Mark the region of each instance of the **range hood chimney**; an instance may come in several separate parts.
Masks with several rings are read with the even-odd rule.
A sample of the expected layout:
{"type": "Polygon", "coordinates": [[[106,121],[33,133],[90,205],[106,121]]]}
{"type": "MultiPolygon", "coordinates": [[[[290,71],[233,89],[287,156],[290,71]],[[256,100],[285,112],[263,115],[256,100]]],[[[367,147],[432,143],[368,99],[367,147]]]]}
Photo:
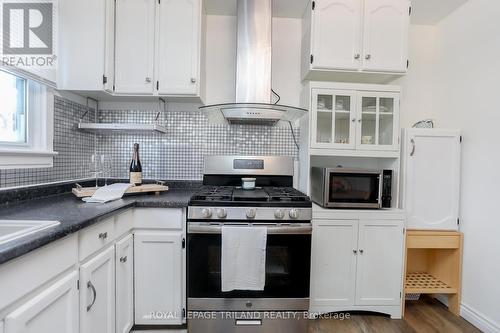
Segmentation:
{"type": "Polygon", "coordinates": [[[208,112],[209,119],[212,112],[219,112],[231,124],[249,124],[274,125],[280,120],[293,121],[304,115],[307,110],[284,105],[272,104],[272,0],[237,0],[237,54],[235,103],[218,104],[200,107],[200,109],[208,112]]]}

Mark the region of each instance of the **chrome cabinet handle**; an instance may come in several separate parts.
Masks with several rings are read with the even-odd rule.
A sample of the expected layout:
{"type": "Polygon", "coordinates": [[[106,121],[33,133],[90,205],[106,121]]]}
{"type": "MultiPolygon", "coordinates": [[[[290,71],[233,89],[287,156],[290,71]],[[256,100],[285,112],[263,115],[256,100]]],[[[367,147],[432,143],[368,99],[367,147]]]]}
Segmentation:
{"type": "Polygon", "coordinates": [[[103,232],[105,233],[99,233],[98,238],[100,239],[104,239],[102,240],[106,239],[108,235],[107,236],[107,232],[103,232]]]}
{"type": "Polygon", "coordinates": [[[151,81],[152,81],[150,77],[146,77],[145,80],[146,83],[151,83],[151,81]]]}
{"type": "Polygon", "coordinates": [[[191,83],[196,83],[196,78],[193,77],[190,79],[191,83]]]}
{"type": "Polygon", "coordinates": [[[353,255],[354,253],[356,255],[358,251],[354,249],[353,251],[353,255]]]}
{"type": "Polygon", "coordinates": [[[94,304],[96,300],[96,290],[94,286],[91,282],[92,281],[88,281],[87,286],[87,288],[90,288],[92,292],[93,296],[93,299],[90,305],[87,306],[87,312],[90,311],[90,310],[94,304]]]}
{"type": "Polygon", "coordinates": [[[358,60],[359,58],[360,60],[360,54],[358,53],[354,55],[354,59],[358,60]]]}
{"type": "Polygon", "coordinates": [[[359,251],[360,254],[363,254],[364,252],[363,248],[362,250],[361,248],[359,251]]]}
{"type": "Polygon", "coordinates": [[[125,263],[127,260],[127,256],[123,256],[125,257],[120,257],[119,261],[122,263],[125,263]]]}
{"type": "Polygon", "coordinates": [[[366,60],[370,60],[371,59],[371,55],[369,54],[368,53],[365,57],[366,60]]]}
{"type": "Polygon", "coordinates": [[[411,139],[410,141],[412,145],[412,150],[410,154],[410,156],[414,156],[416,147],[414,139],[411,139]]]}

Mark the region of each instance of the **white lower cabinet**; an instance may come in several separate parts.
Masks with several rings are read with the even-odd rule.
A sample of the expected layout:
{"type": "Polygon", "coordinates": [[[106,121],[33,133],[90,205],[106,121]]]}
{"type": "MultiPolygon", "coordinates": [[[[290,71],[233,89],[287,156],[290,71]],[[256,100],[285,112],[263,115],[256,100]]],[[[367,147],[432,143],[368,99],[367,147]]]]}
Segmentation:
{"type": "Polygon", "coordinates": [[[177,325],[182,324],[185,310],[182,294],[184,276],[182,263],[183,253],[183,231],[159,231],[157,232],[136,232],[134,242],[135,268],[135,323],[149,325],[177,325]]]}
{"type": "Polygon", "coordinates": [[[73,271],[44,289],[43,291],[32,298],[7,315],[4,322],[6,327],[1,331],[2,325],[0,322],[0,333],[51,333],[55,332],[78,333],[78,292],[77,287],[78,275],[76,271],[73,271]]]}
{"type": "Polygon", "coordinates": [[[115,333],[115,248],[112,246],[87,261],[80,266],[80,333],[115,333]]]}
{"type": "Polygon", "coordinates": [[[129,333],[134,323],[133,313],[134,309],[133,280],[133,265],[134,261],[133,252],[133,235],[129,235],[116,243],[115,248],[115,258],[116,290],[116,333],[129,333]]]}
{"type": "Polygon", "coordinates": [[[350,219],[320,219],[313,221],[310,309],[312,313],[323,313],[348,310],[363,310],[387,313],[394,317],[399,317],[401,313],[402,280],[403,268],[404,220],[350,219]]]}

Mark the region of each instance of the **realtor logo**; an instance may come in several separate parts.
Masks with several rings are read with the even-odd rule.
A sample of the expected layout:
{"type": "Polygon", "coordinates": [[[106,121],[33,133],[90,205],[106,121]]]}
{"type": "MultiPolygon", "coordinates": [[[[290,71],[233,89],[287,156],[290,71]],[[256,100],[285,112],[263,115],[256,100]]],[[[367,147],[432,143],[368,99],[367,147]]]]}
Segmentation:
{"type": "Polygon", "coordinates": [[[55,11],[56,7],[54,1],[46,0],[30,1],[0,0],[1,4],[2,53],[2,64],[20,67],[53,67],[56,58],[54,53],[55,47],[55,33],[56,21],[55,11]]]}

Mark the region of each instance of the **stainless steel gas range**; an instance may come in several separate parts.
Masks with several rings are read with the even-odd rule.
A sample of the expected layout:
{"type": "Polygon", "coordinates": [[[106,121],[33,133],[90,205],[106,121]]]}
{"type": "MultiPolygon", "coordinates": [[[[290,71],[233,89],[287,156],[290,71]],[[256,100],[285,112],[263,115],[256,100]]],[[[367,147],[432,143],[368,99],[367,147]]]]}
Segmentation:
{"type": "Polygon", "coordinates": [[[306,314],[309,307],[310,260],[311,248],[311,225],[312,205],[309,197],[293,188],[293,159],[289,157],[269,157],[210,156],[205,159],[204,186],[191,198],[188,208],[188,327],[190,333],[227,332],[307,332],[306,314]],[[242,227],[265,226],[267,230],[265,288],[260,291],[236,290],[223,293],[221,286],[221,228],[226,225],[242,227]],[[252,190],[241,189],[241,178],[256,177],[256,187],[252,190]]]}

